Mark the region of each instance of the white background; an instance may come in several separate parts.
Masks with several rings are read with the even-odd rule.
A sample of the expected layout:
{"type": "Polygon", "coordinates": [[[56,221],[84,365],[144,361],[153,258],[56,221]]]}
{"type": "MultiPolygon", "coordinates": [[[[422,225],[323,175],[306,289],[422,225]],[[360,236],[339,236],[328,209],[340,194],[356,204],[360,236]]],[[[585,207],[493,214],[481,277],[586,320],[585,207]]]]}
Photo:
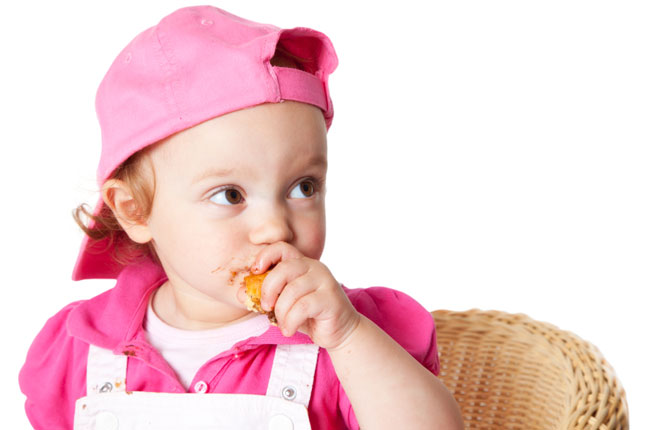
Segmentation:
{"type": "MultiPolygon", "coordinates": [[[[245,18],[282,27],[309,26],[329,35],[341,62],[329,80],[336,113],[329,135],[328,239],[323,259],[338,279],[350,287],[382,285],[405,291],[429,309],[497,309],[548,321],[597,345],[616,371],[627,392],[632,428],[646,428],[646,380],[644,376],[643,291],[646,281],[646,59],[646,8],[642,1],[538,1],[368,2],[302,1],[222,1],[216,5],[245,18]]],[[[47,319],[70,301],[88,298],[112,286],[112,281],[72,282],[70,276],[82,236],[70,213],[82,201],[94,205],[98,195],[94,177],[100,149],[100,133],[94,112],[94,92],[114,57],[135,35],[179,7],[193,5],[183,1],[113,2],[3,2],[0,10],[1,78],[2,272],[4,348],[0,390],[3,425],[13,429],[29,428],[17,380],[29,345],[47,319]]]]}

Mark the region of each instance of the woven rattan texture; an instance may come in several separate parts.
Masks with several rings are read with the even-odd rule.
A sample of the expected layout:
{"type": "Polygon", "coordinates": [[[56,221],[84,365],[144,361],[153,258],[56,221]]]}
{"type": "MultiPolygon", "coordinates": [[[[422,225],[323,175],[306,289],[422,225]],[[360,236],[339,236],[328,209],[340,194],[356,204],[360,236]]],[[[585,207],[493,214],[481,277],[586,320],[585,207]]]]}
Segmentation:
{"type": "Polygon", "coordinates": [[[573,334],[559,329],[551,324],[535,321],[523,314],[510,314],[498,311],[473,310],[464,312],[439,310],[432,313],[436,322],[441,369],[440,377],[459,403],[466,429],[507,429],[530,430],[534,429],[611,430],[628,429],[628,414],[625,393],[613,370],[596,347],[573,334]]]}

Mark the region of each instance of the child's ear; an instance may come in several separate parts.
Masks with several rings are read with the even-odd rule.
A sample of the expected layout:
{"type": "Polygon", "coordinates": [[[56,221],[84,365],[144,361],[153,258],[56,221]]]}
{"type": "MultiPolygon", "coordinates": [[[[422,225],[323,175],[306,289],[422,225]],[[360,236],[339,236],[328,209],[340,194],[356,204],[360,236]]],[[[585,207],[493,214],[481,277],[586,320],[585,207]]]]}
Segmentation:
{"type": "Polygon", "coordinates": [[[137,201],[133,197],[130,187],[123,181],[116,179],[108,179],[102,188],[102,197],[105,204],[108,205],[115,215],[119,223],[130,239],[138,243],[148,243],[152,238],[147,223],[145,219],[141,219],[137,201]]]}

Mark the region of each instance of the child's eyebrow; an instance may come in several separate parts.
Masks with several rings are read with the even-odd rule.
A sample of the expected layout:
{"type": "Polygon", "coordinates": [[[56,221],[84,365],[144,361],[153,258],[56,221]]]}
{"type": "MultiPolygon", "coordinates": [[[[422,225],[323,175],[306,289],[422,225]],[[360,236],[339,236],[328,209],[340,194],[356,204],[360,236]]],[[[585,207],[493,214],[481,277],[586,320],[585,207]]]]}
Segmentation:
{"type": "MultiPolygon", "coordinates": [[[[225,177],[230,175],[236,170],[233,168],[222,168],[210,167],[205,170],[194,177],[191,183],[193,185],[205,179],[213,177],[225,177]]],[[[306,161],[305,165],[319,167],[327,169],[327,156],[317,155],[306,161]]]]}
{"type": "Polygon", "coordinates": [[[195,184],[207,178],[214,177],[223,177],[231,175],[234,170],[233,168],[228,169],[224,168],[212,168],[207,169],[194,177],[191,183],[195,184]]]}
{"type": "Polygon", "coordinates": [[[321,155],[316,155],[311,158],[308,162],[309,165],[319,167],[327,168],[327,156],[321,155]]]}

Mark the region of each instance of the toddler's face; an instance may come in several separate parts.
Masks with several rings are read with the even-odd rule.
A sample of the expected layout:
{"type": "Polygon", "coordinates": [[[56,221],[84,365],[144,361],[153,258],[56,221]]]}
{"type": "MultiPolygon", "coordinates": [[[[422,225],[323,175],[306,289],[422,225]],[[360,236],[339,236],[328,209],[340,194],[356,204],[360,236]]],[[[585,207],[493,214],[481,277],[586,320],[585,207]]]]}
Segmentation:
{"type": "Polygon", "coordinates": [[[218,117],[176,134],[154,147],[151,156],[155,172],[156,188],[152,210],[148,224],[156,250],[171,282],[184,288],[188,287],[219,301],[238,307],[244,307],[236,298],[236,293],[256,256],[263,247],[278,241],[290,242],[307,257],[319,259],[323,251],[325,235],[324,186],[327,167],[326,127],[321,110],[305,103],[286,101],[255,106],[218,117]]]}

